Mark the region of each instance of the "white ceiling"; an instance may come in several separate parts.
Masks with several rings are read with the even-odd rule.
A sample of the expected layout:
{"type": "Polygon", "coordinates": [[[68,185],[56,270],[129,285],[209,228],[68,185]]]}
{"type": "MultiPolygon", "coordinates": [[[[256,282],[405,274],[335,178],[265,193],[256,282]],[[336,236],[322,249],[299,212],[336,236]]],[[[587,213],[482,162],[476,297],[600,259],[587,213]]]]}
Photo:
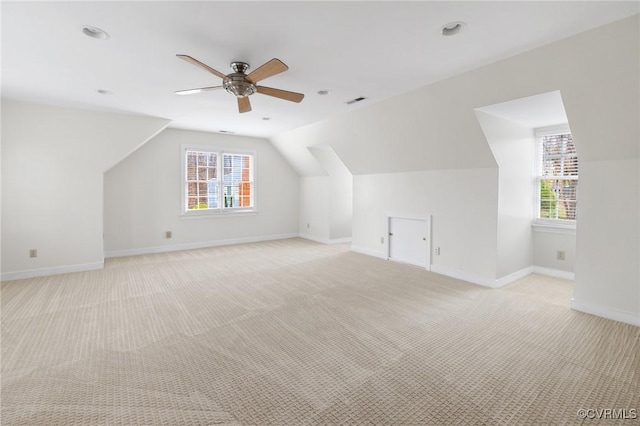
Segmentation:
{"type": "Polygon", "coordinates": [[[268,137],[385,99],[460,73],[637,13],[640,7],[637,1],[619,2],[551,2],[421,2],[267,2],[153,2],[2,2],[2,97],[47,104],[149,115],[171,119],[171,127],[213,131],[227,130],[246,135],[268,137]],[[248,62],[253,70],[275,56],[288,64],[290,70],[263,81],[264,85],[307,94],[302,103],[296,104],[258,94],[251,96],[253,111],[239,115],[234,97],[222,90],[178,97],[173,91],[220,84],[219,78],[175,57],[185,53],[224,73],[230,73],[229,63],[236,60],[248,62]],[[439,28],[453,20],[467,23],[464,32],[452,37],[441,37],[439,28]],[[109,40],[90,39],[81,32],[86,25],[102,28],[112,36],[109,40]],[[349,106],[346,101],[363,95],[368,99],[349,106]],[[332,90],[327,97],[316,94],[320,89],[332,90]],[[98,89],[109,90],[112,95],[99,95],[98,89]]]}
{"type": "Polygon", "coordinates": [[[554,92],[545,93],[500,103],[478,108],[478,110],[512,121],[532,129],[562,124],[567,124],[568,120],[561,95],[559,91],[552,91],[554,92]]]}

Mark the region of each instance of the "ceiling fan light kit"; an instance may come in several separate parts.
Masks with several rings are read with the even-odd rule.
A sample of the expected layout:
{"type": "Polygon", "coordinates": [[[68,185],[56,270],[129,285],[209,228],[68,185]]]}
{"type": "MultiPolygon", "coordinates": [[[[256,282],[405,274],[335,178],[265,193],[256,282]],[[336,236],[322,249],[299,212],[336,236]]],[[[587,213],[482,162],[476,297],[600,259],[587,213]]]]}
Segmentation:
{"type": "Polygon", "coordinates": [[[231,62],[231,67],[234,71],[234,73],[227,75],[223,80],[223,86],[226,91],[238,97],[244,97],[249,96],[255,93],[258,87],[246,77],[246,72],[249,68],[249,64],[242,62],[231,62]]]}
{"type": "Polygon", "coordinates": [[[297,103],[301,102],[304,97],[304,94],[257,85],[259,81],[288,70],[288,66],[278,59],[274,58],[247,75],[249,64],[238,61],[231,63],[231,67],[234,72],[230,74],[226,75],[191,57],[187,55],[178,54],[176,56],[205,70],[223,79],[222,86],[216,86],[176,91],[175,93],[181,95],[185,95],[223,88],[229,93],[237,97],[239,113],[243,113],[251,111],[251,105],[249,100],[249,96],[258,93],[297,103]]]}

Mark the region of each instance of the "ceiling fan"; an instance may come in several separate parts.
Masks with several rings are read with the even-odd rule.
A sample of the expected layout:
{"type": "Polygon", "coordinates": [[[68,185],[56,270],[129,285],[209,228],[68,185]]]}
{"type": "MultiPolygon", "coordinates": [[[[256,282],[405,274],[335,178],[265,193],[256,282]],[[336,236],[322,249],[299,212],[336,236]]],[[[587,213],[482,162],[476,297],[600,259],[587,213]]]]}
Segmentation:
{"type": "Polygon", "coordinates": [[[304,98],[304,94],[263,86],[258,86],[256,83],[272,76],[288,70],[288,66],[275,57],[247,75],[246,72],[249,68],[248,64],[244,62],[232,62],[231,67],[234,72],[230,74],[226,75],[191,57],[187,55],[177,54],[176,56],[205,70],[221,78],[223,81],[221,86],[204,87],[200,88],[176,91],[175,93],[179,95],[186,95],[223,88],[229,93],[234,94],[237,98],[239,113],[245,113],[251,111],[251,107],[249,96],[257,92],[266,95],[298,103],[304,98]]]}

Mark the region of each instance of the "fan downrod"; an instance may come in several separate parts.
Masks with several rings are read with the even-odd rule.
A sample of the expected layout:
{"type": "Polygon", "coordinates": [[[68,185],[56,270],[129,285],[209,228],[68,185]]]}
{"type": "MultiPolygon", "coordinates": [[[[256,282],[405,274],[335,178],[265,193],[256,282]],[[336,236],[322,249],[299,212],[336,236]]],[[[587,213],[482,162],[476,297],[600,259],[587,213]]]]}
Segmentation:
{"type": "Polygon", "coordinates": [[[230,66],[232,66],[231,67],[235,73],[246,74],[246,71],[250,68],[249,64],[248,64],[244,62],[232,62],[230,66]]]}

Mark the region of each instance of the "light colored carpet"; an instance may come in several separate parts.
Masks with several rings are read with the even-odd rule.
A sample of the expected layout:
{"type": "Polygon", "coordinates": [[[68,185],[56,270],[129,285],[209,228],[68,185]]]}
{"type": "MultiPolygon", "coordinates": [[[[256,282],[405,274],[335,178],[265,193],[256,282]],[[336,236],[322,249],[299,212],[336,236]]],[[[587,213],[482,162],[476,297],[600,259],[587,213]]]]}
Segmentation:
{"type": "Polygon", "coordinates": [[[299,239],[286,240],[107,260],[104,270],[14,281],[2,282],[2,425],[196,425],[229,424],[283,425],[366,424],[402,425],[443,424],[581,424],[578,409],[640,409],[640,357],[639,328],[569,310],[570,282],[533,275],[500,290],[488,289],[407,266],[350,252],[346,246],[326,246],[299,239]]]}

